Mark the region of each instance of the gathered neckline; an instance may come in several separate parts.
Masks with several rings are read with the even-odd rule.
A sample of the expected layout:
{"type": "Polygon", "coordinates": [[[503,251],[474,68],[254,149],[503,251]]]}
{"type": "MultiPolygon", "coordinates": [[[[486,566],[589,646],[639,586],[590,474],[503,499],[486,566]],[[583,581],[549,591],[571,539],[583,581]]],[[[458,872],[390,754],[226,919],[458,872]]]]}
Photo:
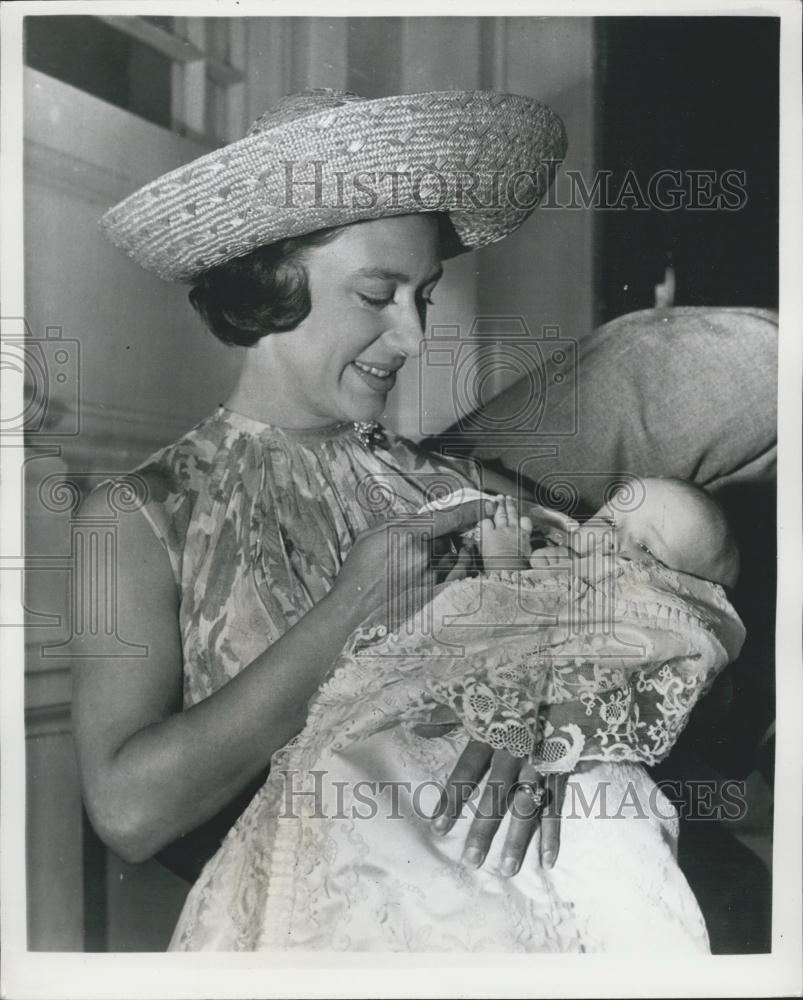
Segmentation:
{"type": "Polygon", "coordinates": [[[288,428],[266,423],[245,415],[228,407],[223,404],[219,404],[216,416],[226,421],[231,425],[253,435],[277,437],[295,441],[311,443],[339,438],[350,433],[356,434],[354,422],[344,421],[318,427],[308,428],[288,428]]]}

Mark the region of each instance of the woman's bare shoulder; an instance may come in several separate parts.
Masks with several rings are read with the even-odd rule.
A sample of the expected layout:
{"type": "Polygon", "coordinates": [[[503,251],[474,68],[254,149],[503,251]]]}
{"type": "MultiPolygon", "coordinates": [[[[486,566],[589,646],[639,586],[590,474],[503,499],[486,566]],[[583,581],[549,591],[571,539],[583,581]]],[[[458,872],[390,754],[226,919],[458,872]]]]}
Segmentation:
{"type": "Polygon", "coordinates": [[[152,587],[157,584],[172,592],[175,588],[174,576],[170,558],[164,542],[154,529],[152,521],[145,513],[145,503],[142,497],[125,490],[125,476],[119,480],[111,480],[96,487],[84,498],[75,514],[76,520],[88,524],[103,524],[110,528],[114,543],[114,556],[118,582],[122,584],[135,583],[138,590],[142,584],[152,587]],[[131,579],[132,568],[136,575],[131,579]],[[115,499],[115,489],[119,493],[115,499]]]}

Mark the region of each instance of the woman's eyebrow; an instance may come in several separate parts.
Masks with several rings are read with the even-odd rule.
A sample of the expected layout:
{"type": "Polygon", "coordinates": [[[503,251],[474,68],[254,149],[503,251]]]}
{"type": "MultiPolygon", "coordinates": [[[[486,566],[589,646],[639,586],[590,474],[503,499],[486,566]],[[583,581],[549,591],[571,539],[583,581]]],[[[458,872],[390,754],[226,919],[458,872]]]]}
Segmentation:
{"type": "MultiPolygon", "coordinates": [[[[390,270],[378,267],[367,267],[358,269],[354,276],[374,278],[396,281],[403,283],[409,283],[412,279],[407,273],[398,271],[390,270]]],[[[438,267],[433,273],[422,282],[422,284],[427,284],[440,279],[443,273],[442,267],[438,267]]]]}

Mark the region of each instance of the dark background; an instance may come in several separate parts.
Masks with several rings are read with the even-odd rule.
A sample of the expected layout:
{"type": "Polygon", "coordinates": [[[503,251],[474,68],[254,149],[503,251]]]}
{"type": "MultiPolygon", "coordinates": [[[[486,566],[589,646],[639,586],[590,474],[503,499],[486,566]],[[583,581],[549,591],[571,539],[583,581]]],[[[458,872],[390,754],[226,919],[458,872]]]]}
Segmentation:
{"type": "MultiPolygon", "coordinates": [[[[779,20],[744,17],[623,17],[597,20],[598,97],[595,143],[597,166],[621,181],[631,169],[644,189],[650,176],[660,170],[745,171],[747,200],[739,211],[597,211],[595,258],[597,322],[602,323],[627,312],[653,307],[655,285],[663,280],[666,265],[672,265],[676,279],[675,305],[756,306],[778,308],[779,131],[779,20]]],[[[756,766],[772,785],[775,740],[761,741],[775,714],[774,664],[775,562],[771,548],[775,538],[775,490],[768,486],[735,488],[721,499],[738,542],[742,558],[742,573],[733,601],[746,626],[748,638],[742,653],[693,713],[691,722],[667,761],[653,771],[653,777],[692,783],[726,776],[743,779],[756,766]]],[[[744,847],[717,824],[692,813],[682,823],[679,861],[705,913],[714,953],[769,952],[771,936],[771,876],[744,847]]]]}
{"type": "Polygon", "coordinates": [[[677,283],[676,305],[778,306],[779,20],[765,17],[615,17],[596,20],[599,91],[595,140],[597,166],[622,179],[631,169],[643,184],[658,170],[738,170],[746,172],[747,205],[738,211],[597,211],[597,321],[604,322],[628,312],[653,306],[654,285],[662,281],[666,264],[674,266],[677,283]]]}

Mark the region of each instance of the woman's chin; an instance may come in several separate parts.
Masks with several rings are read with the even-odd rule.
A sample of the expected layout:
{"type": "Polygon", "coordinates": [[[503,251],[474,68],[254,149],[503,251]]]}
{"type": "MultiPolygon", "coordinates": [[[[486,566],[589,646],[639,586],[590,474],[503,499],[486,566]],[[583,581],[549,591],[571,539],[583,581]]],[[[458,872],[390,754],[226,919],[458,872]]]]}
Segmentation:
{"type": "Polygon", "coordinates": [[[372,398],[352,398],[349,406],[345,409],[349,415],[349,419],[356,422],[365,422],[378,421],[386,408],[387,395],[372,394],[372,398]]]}
{"type": "Polygon", "coordinates": [[[385,411],[389,394],[395,384],[396,378],[395,373],[381,380],[371,375],[360,371],[352,363],[347,370],[350,376],[341,383],[341,387],[347,390],[348,401],[345,408],[353,421],[362,422],[377,421],[385,411]]]}
{"type": "Polygon", "coordinates": [[[366,423],[378,421],[385,408],[384,406],[368,408],[370,407],[354,408],[351,412],[352,414],[349,419],[355,422],[366,423]]]}

